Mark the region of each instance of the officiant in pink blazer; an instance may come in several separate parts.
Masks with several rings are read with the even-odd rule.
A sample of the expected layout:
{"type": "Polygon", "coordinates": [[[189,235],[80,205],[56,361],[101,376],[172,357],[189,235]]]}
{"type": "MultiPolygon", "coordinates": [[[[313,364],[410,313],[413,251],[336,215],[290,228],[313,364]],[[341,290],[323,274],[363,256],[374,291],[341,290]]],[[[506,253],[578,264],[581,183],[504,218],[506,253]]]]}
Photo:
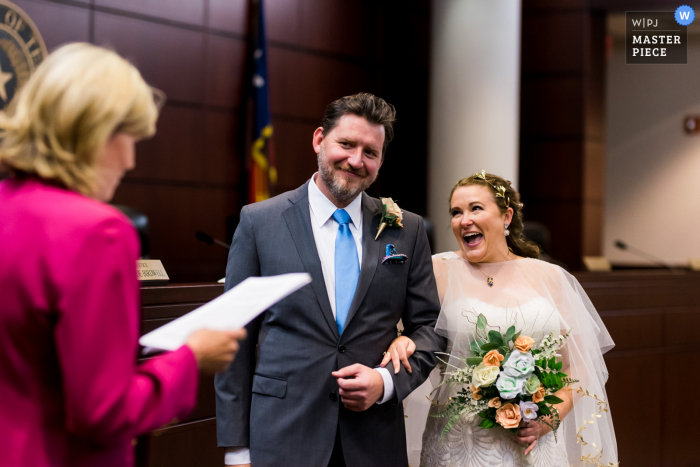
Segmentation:
{"type": "Polygon", "coordinates": [[[133,465],[132,438],[168,423],[175,417],[186,417],[196,404],[198,372],[215,373],[230,365],[244,331],[221,332],[206,330],[195,332],[180,349],[136,366],[140,296],[136,270],[139,248],[138,237],[126,218],[107,204],[125,171],[134,167],[134,143],[154,133],[158,110],[153,93],[133,66],[111,51],[87,44],[71,44],[58,49],[46,59],[16,96],[8,113],[0,113],[0,167],[12,176],[0,183],[0,456],[2,467],[88,467],[123,467],[133,465]]]}

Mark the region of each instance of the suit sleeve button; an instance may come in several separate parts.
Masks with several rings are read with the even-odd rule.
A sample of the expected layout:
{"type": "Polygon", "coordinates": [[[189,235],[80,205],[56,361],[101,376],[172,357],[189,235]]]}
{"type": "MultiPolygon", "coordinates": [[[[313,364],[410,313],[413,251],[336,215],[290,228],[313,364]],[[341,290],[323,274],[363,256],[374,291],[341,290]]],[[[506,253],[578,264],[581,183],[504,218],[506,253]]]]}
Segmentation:
{"type": "Polygon", "coordinates": [[[331,401],[335,402],[337,400],[337,396],[336,393],[332,392],[328,394],[331,401]]]}
{"type": "Polygon", "coordinates": [[[344,353],[346,349],[345,350],[345,346],[341,345],[338,346],[338,350],[340,353],[344,353]]]}

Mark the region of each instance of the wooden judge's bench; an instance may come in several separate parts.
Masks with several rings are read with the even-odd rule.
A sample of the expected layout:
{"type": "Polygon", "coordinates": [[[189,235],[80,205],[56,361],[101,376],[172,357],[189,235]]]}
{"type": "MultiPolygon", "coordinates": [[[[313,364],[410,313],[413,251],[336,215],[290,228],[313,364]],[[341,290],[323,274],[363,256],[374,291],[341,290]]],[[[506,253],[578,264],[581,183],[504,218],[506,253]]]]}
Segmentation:
{"type": "MultiPolygon", "coordinates": [[[[621,467],[697,466],[696,439],[699,432],[695,422],[700,419],[700,404],[693,402],[700,384],[700,272],[657,270],[606,271],[574,273],[600,314],[617,346],[604,357],[610,374],[607,386],[608,399],[613,414],[621,467]]],[[[213,377],[202,377],[200,383],[197,409],[187,419],[139,438],[136,448],[138,466],[161,467],[222,467],[224,450],[216,446],[216,431],[213,377]]],[[[190,311],[223,293],[223,284],[178,284],[142,288],[142,315],[141,332],[146,333],[190,311]]]]}

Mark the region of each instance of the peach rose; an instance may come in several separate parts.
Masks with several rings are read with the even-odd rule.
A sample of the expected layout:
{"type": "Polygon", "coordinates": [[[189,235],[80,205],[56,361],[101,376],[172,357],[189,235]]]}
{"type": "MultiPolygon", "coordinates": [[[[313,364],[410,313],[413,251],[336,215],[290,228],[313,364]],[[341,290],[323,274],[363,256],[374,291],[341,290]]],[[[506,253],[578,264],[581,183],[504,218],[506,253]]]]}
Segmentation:
{"type": "Polygon", "coordinates": [[[491,350],[483,357],[483,361],[484,365],[488,366],[492,366],[499,367],[504,358],[497,350],[491,350]]]}
{"type": "Polygon", "coordinates": [[[478,388],[473,385],[470,385],[470,388],[472,392],[472,396],[474,400],[480,400],[483,396],[481,392],[481,388],[478,388]]]}
{"type": "Polygon", "coordinates": [[[519,426],[521,419],[520,407],[511,403],[506,403],[496,411],[496,422],[502,426],[507,429],[516,428],[519,426]]]}
{"type": "Polygon", "coordinates": [[[488,402],[488,407],[497,408],[497,409],[501,407],[502,404],[499,397],[495,397],[488,402]]]}
{"type": "Polygon", "coordinates": [[[537,403],[544,400],[546,393],[545,389],[543,385],[540,385],[536,392],[532,395],[532,399],[534,403],[537,403]]]}
{"type": "Polygon", "coordinates": [[[518,350],[523,353],[527,352],[531,349],[534,344],[534,340],[530,337],[520,335],[514,343],[514,347],[518,350]]]}

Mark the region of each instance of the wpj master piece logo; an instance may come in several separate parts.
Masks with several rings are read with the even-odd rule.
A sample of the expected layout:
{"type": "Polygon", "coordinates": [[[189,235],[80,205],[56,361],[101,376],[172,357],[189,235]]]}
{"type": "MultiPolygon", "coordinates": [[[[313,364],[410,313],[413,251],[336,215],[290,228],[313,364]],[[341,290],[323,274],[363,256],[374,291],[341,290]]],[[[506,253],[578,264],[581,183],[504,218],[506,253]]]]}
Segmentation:
{"type": "Polygon", "coordinates": [[[47,54],[46,48],[37,28],[25,12],[7,0],[0,0],[0,110],[6,107],[17,91],[29,78],[31,74],[47,54]]]}
{"type": "Polygon", "coordinates": [[[666,12],[626,12],[626,64],[687,64],[687,28],[695,19],[694,10],[685,4],[674,11],[666,12]]]}

